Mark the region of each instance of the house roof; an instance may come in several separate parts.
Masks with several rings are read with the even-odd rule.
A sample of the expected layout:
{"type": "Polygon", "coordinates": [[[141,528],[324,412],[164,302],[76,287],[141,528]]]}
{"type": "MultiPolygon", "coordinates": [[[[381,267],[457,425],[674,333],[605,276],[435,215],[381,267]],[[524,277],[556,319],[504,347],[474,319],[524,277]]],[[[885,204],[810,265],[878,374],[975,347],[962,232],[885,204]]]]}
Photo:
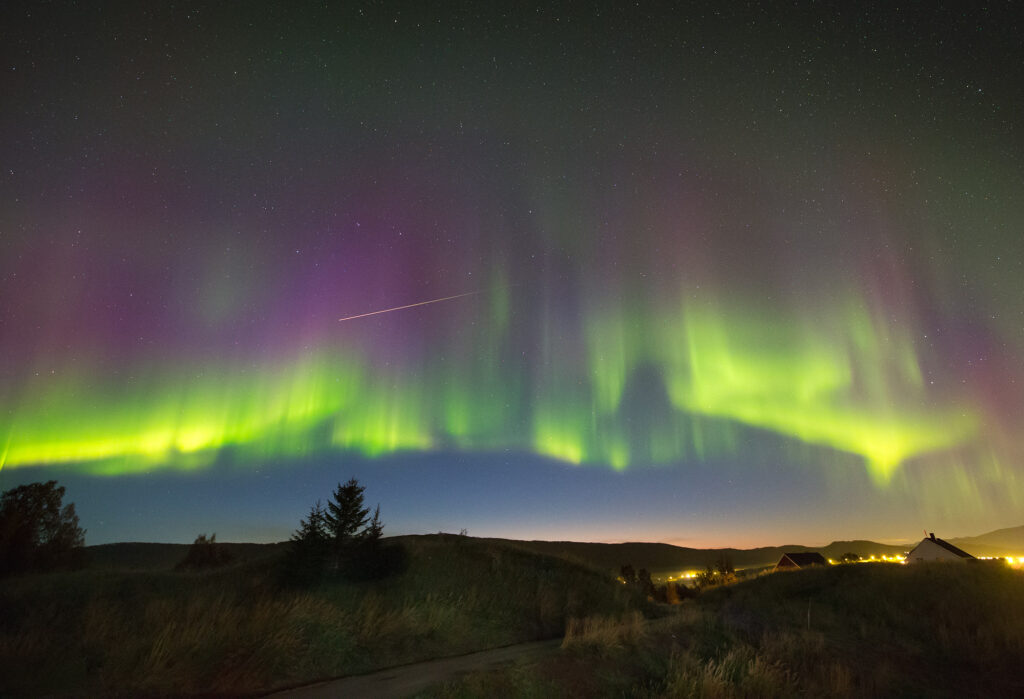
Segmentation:
{"type": "Polygon", "coordinates": [[[799,567],[803,567],[809,565],[825,565],[826,561],[820,553],[814,552],[795,552],[791,553],[784,553],[782,558],[787,558],[793,563],[799,567]]]}
{"type": "Polygon", "coordinates": [[[972,555],[962,550],[946,541],[933,536],[923,539],[920,545],[927,541],[929,541],[936,544],[950,552],[962,558],[975,558],[972,555]]]}

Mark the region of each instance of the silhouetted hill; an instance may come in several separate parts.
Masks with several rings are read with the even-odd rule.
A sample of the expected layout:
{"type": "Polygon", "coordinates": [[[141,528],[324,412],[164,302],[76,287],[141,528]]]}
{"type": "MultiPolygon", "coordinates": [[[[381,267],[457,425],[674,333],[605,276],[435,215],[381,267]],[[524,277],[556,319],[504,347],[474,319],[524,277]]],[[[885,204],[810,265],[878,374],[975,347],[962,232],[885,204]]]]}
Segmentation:
{"type": "MultiPolygon", "coordinates": [[[[670,544],[637,542],[613,544],[564,541],[527,541],[494,538],[479,540],[498,542],[534,552],[579,562],[596,569],[617,574],[622,564],[631,564],[635,569],[646,568],[654,574],[669,574],[702,568],[725,554],[737,568],[755,568],[774,565],[785,552],[820,552],[824,557],[838,560],[844,553],[853,553],[862,557],[903,554],[915,545],[916,541],[906,545],[890,545],[866,540],[836,541],[824,546],[784,545],[748,549],[726,548],[702,549],[675,546],[670,544]]],[[[190,544],[174,544],[127,542],[86,547],[93,567],[104,569],[139,570],[171,570],[185,555],[190,544]]],[[[948,539],[951,543],[976,556],[1024,555],[1024,526],[997,530],[976,536],[948,539]]],[[[239,563],[252,560],[278,552],[287,543],[261,544],[219,542],[239,563]]],[[[416,540],[418,534],[387,538],[416,540]]]]}
{"type": "Polygon", "coordinates": [[[256,557],[247,563],[199,572],[174,572],[171,567],[186,553],[187,545],[133,543],[91,547],[101,568],[12,577],[0,580],[0,647],[3,651],[0,696],[262,696],[273,689],[561,635],[570,620],[592,615],[620,617],[647,606],[639,592],[592,568],[492,541],[452,535],[392,537],[384,545],[399,550],[401,564],[384,579],[355,582],[329,574],[310,586],[283,585],[279,574],[287,560],[280,544],[223,544],[228,551],[256,557]]]}
{"type": "MultiPolygon", "coordinates": [[[[671,574],[701,568],[725,554],[737,568],[756,568],[775,565],[786,552],[818,552],[828,559],[839,560],[844,553],[852,553],[862,557],[902,555],[916,544],[892,545],[866,540],[835,541],[825,546],[784,545],[747,549],[727,548],[701,549],[682,547],[661,543],[627,543],[615,544],[572,542],[530,541],[512,542],[531,550],[582,562],[602,570],[617,573],[621,566],[627,563],[638,569],[643,567],[656,574],[671,574]]],[[[973,537],[950,539],[953,544],[976,556],[1024,555],[1024,526],[997,530],[973,537]]]]}
{"type": "Polygon", "coordinates": [[[1000,529],[973,537],[963,537],[948,540],[954,545],[976,556],[1024,555],[1024,526],[1000,529]]]}
{"type": "Polygon", "coordinates": [[[602,570],[617,573],[622,565],[628,563],[637,569],[646,568],[654,574],[668,574],[703,568],[724,555],[738,568],[757,568],[776,564],[783,554],[789,552],[819,552],[827,558],[837,559],[845,553],[850,552],[864,557],[903,554],[907,549],[903,546],[896,546],[861,540],[834,542],[824,547],[810,547],[799,545],[791,545],[742,549],[731,548],[699,549],[683,547],[660,543],[626,543],[614,544],[598,543],[496,540],[515,544],[536,552],[579,561],[602,570]]]}
{"type": "MultiPolygon", "coordinates": [[[[86,547],[90,567],[109,570],[170,570],[185,557],[191,544],[178,544],[135,542],[123,542],[90,546],[86,547]]],[[[271,555],[286,545],[282,543],[266,544],[218,542],[216,546],[221,547],[231,556],[233,561],[241,563],[271,555]]]]}

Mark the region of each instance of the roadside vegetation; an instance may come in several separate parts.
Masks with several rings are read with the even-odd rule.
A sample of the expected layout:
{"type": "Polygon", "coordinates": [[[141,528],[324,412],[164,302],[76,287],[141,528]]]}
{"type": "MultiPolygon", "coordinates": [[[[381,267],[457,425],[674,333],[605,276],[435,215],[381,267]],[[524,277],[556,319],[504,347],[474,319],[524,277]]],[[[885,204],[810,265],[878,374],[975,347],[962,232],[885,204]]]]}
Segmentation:
{"type": "Polygon", "coordinates": [[[510,696],[752,697],[835,696],[1022,696],[1024,687],[1019,658],[1024,657],[1024,574],[998,564],[901,566],[892,564],[840,566],[781,573],[711,589],[677,607],[678,614],[638,626],[632,617],[597,616],[573,623],[560,654],[531,666],[515,666],[463,678],[425,694],[433,697],[510,696]]]}
{"type": "Polygon", "coordinates": [[[642,596],[599,572],[579,564],[527,551],[513,545],[452,535],[384,538],[380,510],[364,507],[363,488],[354,479],[336,487],[326,505],[314,504],[287,545],[267,546],[265,555],[200,534],[173,565],[167,556],[185,548],[131,543],[107,548],[101,568],[54,571],[52,551],[81,550],[82,538],[72,505],[61,506],[62,489],[52,482],[5,493],[0,518],[0,544],[23,555],[0,583],[0,695],[68,695],[247,694],[424,660],[561,635],[568,620],[595,613],[621,614],[643,603],[642,596]],[[162,565],[162,570],[132,569],[140,558],[162,565]],[[119,552],[131,560],[118,564],[119,552]]]}
{"type": "Polygon", "coordinates": [[[280,582],[279,569],[288,554],[198,572],[78,571],[22,576],[0,582],[0,695],[249,693],[562,634],[569,619],[594,614],[621,614],[639,603],[621,584],[587,568],[509,547],[450,534],[383,539],[382,547],[402,549],[406,569],[381,579],[363,582],[329,575],[303,586],[280,582]]]}
{"type": "Polygon", "coordinates": [[[618,578],[573,559],[540,554],[526,543],[443,535],[384,538],[380,510],[363,506],[363,488],[353,480],[337,486],[326,506],[314,505],[288,544],[259,547],[217,543],[215,535],[200,534],[190,547],[122,543],[105,549],[102,567],[84,569],[83,534],[56,481],[7,491],[0,500],[0,553],[9,554],[0,582],[0,695],[101,695],[249,694],[532,640],[563,636],[561,651],[540,662],[471,675],[428,691],[432,697],[521,696],[742,697],[841,696],[1024,696],[1024,573],[998,563],[899,566],[885,563],[823,567],[742,579],[724,553],[695,578],[695,589],[673,581],[656,586],[649,571],[622,564],[618,578]],[[161,569],[138,569],[137,560],[160,562],[161,569]],[[129,565],[118,565],[117,555],[133,558],[129,565]]]}

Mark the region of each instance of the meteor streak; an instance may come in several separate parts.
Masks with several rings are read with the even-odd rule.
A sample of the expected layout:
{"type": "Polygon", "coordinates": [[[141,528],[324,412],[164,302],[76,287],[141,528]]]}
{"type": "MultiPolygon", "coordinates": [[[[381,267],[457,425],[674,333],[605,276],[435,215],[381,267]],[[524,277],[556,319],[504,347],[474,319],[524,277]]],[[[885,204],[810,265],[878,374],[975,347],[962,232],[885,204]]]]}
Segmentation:
{"type": "Polygon", "coordinates": [[[370,312],[340,318],[338,322],[347,321],[379,314],[411,308],[474,295],[481,293],[481,291],[473,291],[465,293],[434,299],[370,312]]]}

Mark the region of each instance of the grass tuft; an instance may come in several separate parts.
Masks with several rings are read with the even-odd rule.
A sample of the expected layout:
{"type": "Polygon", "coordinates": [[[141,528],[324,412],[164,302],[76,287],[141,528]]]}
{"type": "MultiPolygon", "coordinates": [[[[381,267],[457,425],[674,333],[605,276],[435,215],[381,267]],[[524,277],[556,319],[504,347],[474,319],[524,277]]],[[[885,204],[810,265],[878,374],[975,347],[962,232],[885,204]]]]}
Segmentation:
{"type": "Polygon", "coordinates": [[[570,618],[567,623],[562,645],[562,649],[580,649],[590,651],[606,652],[636,643],[644,636],[646,626],[642,616],[637,610],[623,615],[615,617],[601,616],[591,616],[583,618],[570,618]]]}

